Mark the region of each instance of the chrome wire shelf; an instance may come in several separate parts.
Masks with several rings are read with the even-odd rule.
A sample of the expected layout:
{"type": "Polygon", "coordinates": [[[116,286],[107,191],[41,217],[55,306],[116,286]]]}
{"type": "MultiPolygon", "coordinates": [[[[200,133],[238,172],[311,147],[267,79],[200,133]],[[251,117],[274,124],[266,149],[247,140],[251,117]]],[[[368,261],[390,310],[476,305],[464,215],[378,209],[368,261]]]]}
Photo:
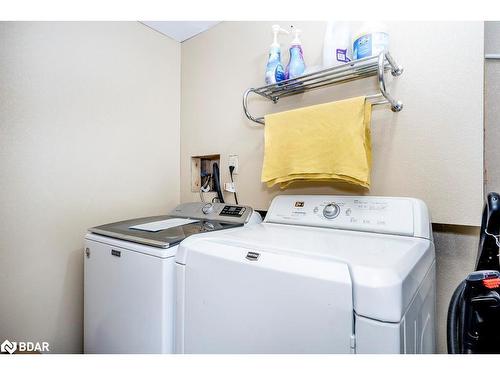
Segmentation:
{"type": "Polygon", "coordinates": [[[243,95],[243,107],[246,117],[252,121],[264,125],[264,117],[255,117],[250,114],[248,110],[248,97],[250,93],[257,94],[276,103],[281,98],[303,93],[312,90],[324,87],[353,81],[377,75],[380,93],[367,96],[368,99],[383,99],[373,103],[374,105],[383,104],[391,104],[392,111],[397,112],[401,111],[403,107],[402,102],[395,99],[390,95],[386,89],[385,72],[390,71],[393,76],[400,76],[403,72],[403,68],[396,63],[389,52],[382,52],[380,55],[357,60],[338,66],[303,75],[299,77],[260,87],[247,89],[243,95]]]}

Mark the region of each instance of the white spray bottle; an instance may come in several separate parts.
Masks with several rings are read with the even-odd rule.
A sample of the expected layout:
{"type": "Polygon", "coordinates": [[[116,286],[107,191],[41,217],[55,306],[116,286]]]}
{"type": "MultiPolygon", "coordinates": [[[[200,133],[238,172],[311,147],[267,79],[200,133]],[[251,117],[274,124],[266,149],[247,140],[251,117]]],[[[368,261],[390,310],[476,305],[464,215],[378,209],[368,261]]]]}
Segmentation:
{"type": "Polygon", "coordinates": [[[285,71],[281,62],[281,48],[278,42],[278,36],[280,33],[285,34],[290,34],[287,30],[282,29],[279,25],[272,25],[273,37],[273,42],[270,46],[268,60],[266,68],[265,79],[266,84],[273,84],[285,80],[285,71]]]}

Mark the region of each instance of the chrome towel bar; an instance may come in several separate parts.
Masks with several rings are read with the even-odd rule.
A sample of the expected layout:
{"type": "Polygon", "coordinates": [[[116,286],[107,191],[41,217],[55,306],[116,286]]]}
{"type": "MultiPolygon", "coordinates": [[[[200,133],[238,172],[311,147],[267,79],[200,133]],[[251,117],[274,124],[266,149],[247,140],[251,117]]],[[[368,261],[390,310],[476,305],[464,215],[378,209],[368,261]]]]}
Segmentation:
{"type": "Polygon", "coordinates": [[[496,54],[492,53],[493,54],[485,54],[484,58],[487,59],[500,59],[500,54],[496,54]]]}
{"type": "Polygon", "coordinates": [[[402,102],[393,98],[388,92],[386,86],[385,72],[390,70],[394,77],[400,76],[403,72],[403,68],[396,63],[389,52],[383,52],[377,56],[370,57],[357,60],[338,66],[303,75],[297,78],[290,79],[274,84],[264,86],[257,88],[250,88],[245,91],[243,95],[243,107],[246,117],[250,120],[259,124],[264,125],[264,117],[256,117],[250,114],[248,110],[248,97],[250,93],[254,93],[266,98],[276,103],[280,98],[295,95],[319,88],[348,82],[377,75],[379,86],[379,93],[367,96],[368,99],[383,99],[373,103],[373,105],[386,104],[390,104],[392,111],[397,112],[401,111],[403,107],[402,102]]]}

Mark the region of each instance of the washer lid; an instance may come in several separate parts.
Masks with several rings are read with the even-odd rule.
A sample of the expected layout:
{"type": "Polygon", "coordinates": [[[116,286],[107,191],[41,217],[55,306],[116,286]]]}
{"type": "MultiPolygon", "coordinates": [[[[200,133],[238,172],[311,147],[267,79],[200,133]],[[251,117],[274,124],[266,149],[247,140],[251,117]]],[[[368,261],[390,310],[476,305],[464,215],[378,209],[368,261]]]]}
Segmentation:
{"type": "Polygon", "coordinates": [[[189,264],[189,254],[191,249],[202,252],[205,247],[226,246],[242,248],[248,252],[281,254],[285,256],[292,256],[319,259],[326,262],[334,261],[346,263],[352,278],[353,290],[353,306],[358,315],[389,322],[399,322],[421,283],[434,261],[434,247],[431,241],[421,238],[364,232],[358,232],[325,228],[316,228],[268,223],[261,224],[191,237],[182,242],[176,256],[176,261],[181,264],[189,264]]]}
{"type": "MultiPolygon", "coordinates": [[[[191,202],[178,205],[169,215],[147,217],[128,220],[112,223],[90,228],[89,232],[109,237],[162,248],[167,248],[175,245],[190,235],[209,231],[213,231],[240,226],[250,221],[253,216],[253,209],[247,206],[229,205],[218,203],[191,202]]],[[[258,218],[253,220],[260,223],[258,218]]]]}
{"type": "Polygon", "coordinates": [[[189,236],[194,234],[230,228],[239,226],[244,224],[215,221],[192,219],[180,218],[173,216],[156,216],[129,220],[97,226],[89,229],[90,232],[101,235],[151,246],[166,248],[176,245],[189,236]]]}

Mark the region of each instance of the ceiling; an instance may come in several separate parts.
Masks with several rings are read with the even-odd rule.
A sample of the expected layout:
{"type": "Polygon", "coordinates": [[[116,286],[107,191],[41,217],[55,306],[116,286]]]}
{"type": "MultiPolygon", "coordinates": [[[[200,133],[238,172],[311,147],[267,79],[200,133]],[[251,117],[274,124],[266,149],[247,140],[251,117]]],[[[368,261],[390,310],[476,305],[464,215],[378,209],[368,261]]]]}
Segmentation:
{"type": "Polygon", "coordinates": [[[182,42],[192,37],[209,29],[219,23],[221,21],[142,21],[141,23],[179,42],[182,42]]]}

